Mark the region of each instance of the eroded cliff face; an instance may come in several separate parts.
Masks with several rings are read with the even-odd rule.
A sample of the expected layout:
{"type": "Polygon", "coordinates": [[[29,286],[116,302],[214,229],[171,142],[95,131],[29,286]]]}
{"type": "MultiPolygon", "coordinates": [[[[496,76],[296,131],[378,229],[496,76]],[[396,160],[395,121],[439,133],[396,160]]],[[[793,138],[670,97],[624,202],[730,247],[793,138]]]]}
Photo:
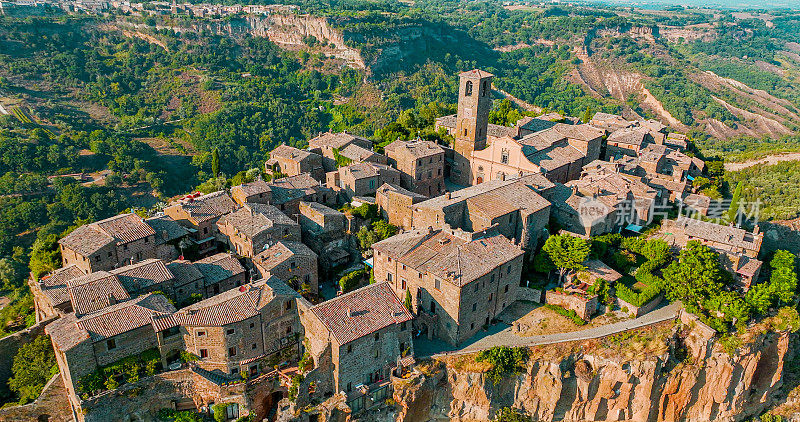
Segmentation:
{"type": "Polygon", "coordinates": [[[487,379],[485,373],[458,370],[449,364],[444,364],[415,380],[397,383],[394,397],[401,409],[398,420],[411,422],[448,419],[455,421],[489,421],[501,407],[511,406],[528,412],[534,420],[595,421],[738,421],[757,416],[768,408],[781,387],[784,359],[790,350],[790,334],[764,333],[732,355],[723,351],[721,346],[703,338],[684,338],[681,343],[673,341],[667,352],[647,359],[628,359],[605,356],[600,352],[574,352],[555,359],[531,357],[523,373],[508,377],[496,385],[487,379]]]}

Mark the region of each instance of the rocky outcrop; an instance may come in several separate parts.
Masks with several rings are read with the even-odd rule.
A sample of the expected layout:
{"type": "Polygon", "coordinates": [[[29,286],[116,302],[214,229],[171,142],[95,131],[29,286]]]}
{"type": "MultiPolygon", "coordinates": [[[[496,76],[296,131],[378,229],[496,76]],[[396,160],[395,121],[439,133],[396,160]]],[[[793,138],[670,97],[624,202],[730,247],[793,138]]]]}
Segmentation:
{"type": "Polygon", "coordinates": [[[524,372],[495,385],[483,373],[458,370],[442,365],[439,371],[395,386],[395,399],[402,410],[398,420],[407,421],[444,420],[463,421],[490,420],[499,408],[509,406],[524,410],[536,420],[594,421],[740,421],[759,415],[771,404],[772,398],[782,385],[783,361],[790,348],[790,334],[765,333],[758,336],[732,356],[703,336],[674,337],[669,351],[659,356],[633,360],[605,356],[601,353],[572,353],[555,359],[531,357],[524,372]]]}
{"type": "MultiPolygon", "coordinates": [[[[210,32],[214,34],[236,37],[248,34],[257,37],[266,37],[281,47],[294,49],[308,46],[304,40],[313,35],[319,42],[314,48],[330,56],[343,60],[353,68],[364,68],[365,64],[358,50],[347,46],[341,33],[330,24],[326,18],[303,14],[288,14],[274,13],[267,16],[249,16],[233,19],[216,19],[194,20],[176,25],[159,25],[154,28],[158,30],[166,29],[178,32],[210,32]]],[[[120,20],[115,23],[120,28],[133,28],[139,30],[146,31],[149,27],[143,24],[134,24],[120,20]]]]}

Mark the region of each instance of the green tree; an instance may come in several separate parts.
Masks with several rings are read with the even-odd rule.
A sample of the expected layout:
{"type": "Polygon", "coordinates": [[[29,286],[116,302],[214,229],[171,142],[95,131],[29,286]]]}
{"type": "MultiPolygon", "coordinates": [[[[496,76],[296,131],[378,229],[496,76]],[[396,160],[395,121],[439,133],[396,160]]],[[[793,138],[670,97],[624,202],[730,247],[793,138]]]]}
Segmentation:
{"type": "Polygon", "coordinates": [[[405,293],[405,297],[404,304],[407,309],[409,312],[413,312],[412,307],[412,297],[409,289],[407,288],[405,293]]]}
{"type": "Polygon", "coordinates": [[[58,246],[58,237],[53,234],[38,237],[32,246],[31,257],[29,266],[35,277],[39,277],[60,267],[61,263],[61,255],[58,246]]]}
{"type": "Polygon", "coordinates": [[[592,117],[591,108],[590,106],[587,106],[581,118],[582,123],[589,123],[592,117]]]}
{"type": "Polygon", "coordinates": [[[518,409],[509,407],[504,407],[499,409],[494,418],[492,422],[533,422],[533,418],[522,411],[518,409]]]}
{"type": "Polygon", "coordinates": [[[14,357],[12,367],[12,376],[8,382],[9,388],[18,396],[20,405],[34,401],[40,394],[44,386],[58,371],[53,348],[49,336],[43,335],[36,338],[32,342],[22,346],[14,357]]]}
{"type": "Polygon", "coordinates": [[[21,286],[24,280],[24,272],[21,264],[13,259],[8,257],[0,258],[0,289],[5,290],[12,290],[21,286]]]}
{"type": "Polygon", "coordinates": [[[559,280],[563,281],[564,275],[571,271],[577,271],[586,268],[583,264],[591,250],[590,242],[574,236],[568,235],[554,235],[549,237],[543,246],[542,250],[546,253],[555,267],[559,269],[559,280]]]}
{"type": "Polygon", "coordinates": [[[215,177],[219,177],[220,171],[220,164],[219,149],[215,147],[212,153],[212,173],[215,177]]]}
{"type": "Polygon", "coordinates": [[[731,201],[730,206],[727,212],[727,219],[730,223],[736,221],[738,215],[739,209],[739,204],[741,200],[742,191],[743,187],[742,181],[738,182],[732,197],[731,201]]]}

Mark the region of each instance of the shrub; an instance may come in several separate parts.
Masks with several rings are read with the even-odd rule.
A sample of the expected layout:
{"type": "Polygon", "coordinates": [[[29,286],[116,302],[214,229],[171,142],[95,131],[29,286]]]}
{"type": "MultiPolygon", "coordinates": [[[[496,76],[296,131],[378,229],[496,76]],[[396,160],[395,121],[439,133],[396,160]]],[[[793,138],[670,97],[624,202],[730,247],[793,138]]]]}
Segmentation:
{"type": "Polygon", "coordinates": [[[160,369],[161,361],[160,352],[156,349],[149,349],[137,355],[127,357],[108,365],[99,368],[94,372],[83,377],[79,380],[78,389],[81,394],[91,395],[102,390],[113,390],[120,386],[120,378],[126,382],[137,382],[142,373],[146,375],[153,375],[160,369]]]}
{"type": "Polygon", "coordinates": [[[163,408],[158,411],[158,419],[162,421],[169,422],[203,422],[203,418],[199,413],[191,411],[177,411],[173,409],[163,408]]]}
{"type": "Polygon", "coordinates": [[[578,316],[574,310],[569,310],[564,308],[560,306],[549,304],[545,304],[544,307],[553,311],[569,319],[574,323],[579,326],[585,325],[587,322],[578,316]]]}
{"type": "Polygon", "coordinates": [[[492,422],[533,422],[533,418],[522,411],[515,408],[508,407],[500,408],[492,422]]]}
{"type": "Polygon", "coordinates": [[[180,360],[185,363],[192,362],[196,361],[200,359],[200,357],[190,352],[183,350],[182,349],[179,353],[180,360]]]}
{"type": "Polygon", "coordinates": [[[40,395],[44,386],[52,376],[58,373],[54,352],[49,336],[42,335],[36,338],[32,342],[22,346],[14,357],[12,367],[12,376],[8,382],[9,388],[18,396],[19,404],[25,404],[33,401],[40,395]]]}
{"type": "Polygon", "coordinates": [[[357,288],[361,281],[366,276],[367,272],[365,269],[359,269],[346,274],[340,278],[339,283],[341,289],[343,293],[349,292],[357,288]]]}
{"type": "Polygon", "coordinates": [[[288,398],[291,402],[295,402],[297,398],[300,386],[305,379],[302,374],[297,374],[292,377],[290,386],[288,392],[288,398]]]}
{"type": "Polygon", "coordinates": [[[632,305],[639,307],[643,306],[658,297],[662,292],[660,286],[650,285],[638,293],[634,292],[631,288],[621,283],[618,283],[615,288],[616,296],[622,300],[632,305]]]}
{"type": "Polygon", "coordinates": [[[232,403],[217,403],[212,406],[212,411],[215,422],[223,422],[227,421],[227,409],[232,403]]]}
{"type": "Polygon", "coordinates": [[[498,346],[487,350],[481,351],[476,358],[476,362],[486,362],[491,365],[491,369],[487,372],[487,376],[495,385],[502,381],[505,375],[519,373],[523,368],[522,366],[528,358],[528,353],[526,349],[522,348],[512,348],[504,346],[498,346]]]}

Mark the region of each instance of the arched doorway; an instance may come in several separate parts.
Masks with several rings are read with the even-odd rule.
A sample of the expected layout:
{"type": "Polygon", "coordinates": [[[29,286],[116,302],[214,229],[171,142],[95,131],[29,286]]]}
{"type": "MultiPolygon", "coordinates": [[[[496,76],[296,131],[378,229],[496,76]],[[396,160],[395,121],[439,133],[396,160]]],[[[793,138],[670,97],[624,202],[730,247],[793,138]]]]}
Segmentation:
{"type": "Polygon", "coordinates": [[[266,420],[271,421],[275,421],[276,419],[278,407],[280,401],[284,396],[284,392],[281,390],[277,390],[266,396],[265,400],[264,409],[266,409],[266,420]]]}

